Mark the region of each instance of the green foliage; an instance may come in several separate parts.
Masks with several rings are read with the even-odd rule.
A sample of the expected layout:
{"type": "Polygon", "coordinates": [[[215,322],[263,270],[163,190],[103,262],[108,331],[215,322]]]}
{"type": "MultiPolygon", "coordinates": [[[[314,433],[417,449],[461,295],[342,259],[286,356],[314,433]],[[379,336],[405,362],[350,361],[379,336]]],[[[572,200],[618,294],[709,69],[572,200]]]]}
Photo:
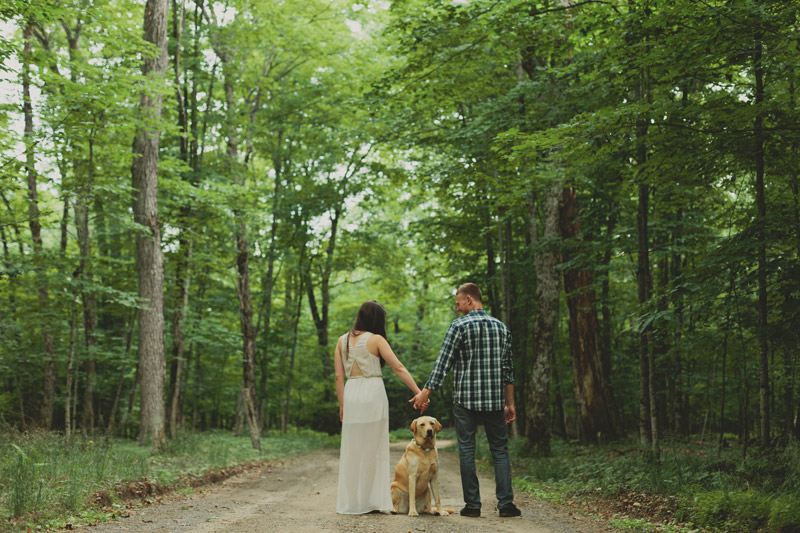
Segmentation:
{"type": "Polygon", "coordinates": [[[23,434],[8,432],[0,440],[0,516],[16,518],[24,523],[39,524],[54,520],[62,520],[53,527],[62,527],[71,517],[85,512],[92,507],[91,496],[100,491],[108,491],[113,497],[114,489],[128,482],[144,479],[163,486],[177,488],[207,472],[258,461],[280,461],[326,446],[338,446],[338,438],[304,429],[292,429],[286,433],[267,433],[262,440],[262,452],[254,450],[247,437],[236,437],[229,432],[183,433],[171,441],[164,454],[152,455],[150,449],[125,440],[77,438],[71,445],[65,445],[63,436],[52,433],[35,432],[23,434]]]}
{"type": "Polygon", "coordinates": [[[57,434],[35,433],[16,435],[12,432],[0,441],[0,485],[5,496],[0,503],[0,507],[12,516],[19,517],[31,514],[41,516],[63,511],[72,512],[85,505],[90,495],[103,488],[128,480],[139,479],[147,474],[148,451],[140,447],[121,445],[112,447],[106,443],[89,439],[81,439],[65,447],[63,437],[57,434]]]}
{"type": "Polygon", "coordinates": [[[785,532],[797,531],[800,527],[800,497],[796,492],[793,494],[788,494],[777,497],[770,502],[769,516],[767,525],[770,531],[785,532]]]}
{"type": "Polygon", "coordinates": [[[738,531],[745,532],[757,530],[766,525],[769,516],[770,506],[769,498],[761,492],[753,490],[745,491],[717,491],[696,493],[685,497],[680,503],[678,518],[691,521],[701,527],[719,529],[725,531],[738,531]]]}
{"type": "MultiPolygon", "coordinates": [[[[636,530],[637,524],[646,530],[672,526],[680,530],[674,521],[719,531],[791,531],[798,527],[798,506],[800,495],[794,487],[794,472],[798,465],[795,444],[791,444],[776,454],[741,459],[741,449],[727,448],[722,450],[704,445],[672,442],[665,444],[661,461],[655,461],[636,444],[621,442],[608,445],[588,447],[559,440],[552,441],[552,457],[530,457],[523,454],[525,442],[520,439],[512,439],[510,444],[515,488],[539,498],[561,503],[573,500],[596,499],[618,502],[623,499],[638,500],[646,516],[659,519],[667,524],[646,523],[640,519],[619,517],[612,523],[624,530],[636,530]]],[[[476,454],[489,468],[492,456],[484,439],[478,437],[476,454]]],[[[600,508],[609,506],[600,502],[600,508]]]]}

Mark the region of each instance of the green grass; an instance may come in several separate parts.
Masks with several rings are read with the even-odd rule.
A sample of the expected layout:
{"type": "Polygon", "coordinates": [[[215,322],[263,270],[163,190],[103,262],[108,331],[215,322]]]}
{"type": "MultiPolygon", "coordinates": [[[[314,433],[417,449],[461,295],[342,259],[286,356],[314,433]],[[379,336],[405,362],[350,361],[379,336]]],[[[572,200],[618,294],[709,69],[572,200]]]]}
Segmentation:
{"type": "MultiPolygon", "coordinates": [[[[719,454],[716,447],[692,443],[664,442],[661,461],[655,461],[634,442],[618,442],[602,446],[587,446],[556,440],[552,441],[552,456],[545,458],[526,457],[523,451],[524,439],[515,439],[510,443],[515,489],[542,499],[562,503],[572,500],[597,500],[611,502],[633,496],[641,500],[639,511],[643,511],[644,518],[624,515],[612,517],[613,526],[621,530],[652,531],[677,531],[697,529],[708,531],[800,531],[800,446],[795,440],[781,450],[773,450],[760,455],[753,449],[745,460],[739,448],[724,448],[719,454]]],[[[485,438],[478,438],[477,454],[487,468],[491,468],[491,458],[485,438]]]]}
{"type": "Polygon", "coordinates": [[[150,449],[129,441],[97,439],[78,437],[69,445],[65,445],[63,436],[55,433],[35,432],[20,434],[9,433],[0,437],[0,529],[17,528],[64,527],[66,523],[78,523],[103,519],[108,513],[91,504],[92,495],[105,490],[113,495],[113,489],[128,482],[145,479],[154,484],[177,488],[185,485],[188,478],[225,468],[257,461],[283,460],[325,446],[338,446],[338,438],[306,430],[292,430],[285,434],[268,432],[262,438],[262,448],[260,452],[251,448],[249,437],[235,437],[230,432],[185,433],[170,441],[167,449],[163,454],[153,455],[150,449]]]}

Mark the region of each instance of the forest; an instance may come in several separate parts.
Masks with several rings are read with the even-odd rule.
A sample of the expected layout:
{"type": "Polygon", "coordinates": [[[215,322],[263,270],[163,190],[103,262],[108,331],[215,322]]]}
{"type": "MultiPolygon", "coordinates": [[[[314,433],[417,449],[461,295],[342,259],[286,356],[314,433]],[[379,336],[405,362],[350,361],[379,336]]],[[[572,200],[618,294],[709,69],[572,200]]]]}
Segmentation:
{"type": "MultiPolygon", "coordinates": [[[[483,289],[485,308],[512,329],[517,419],[511,430],[521,456],[548,458],[565,442],[591,448],[625,441],[638,449],[641,464],[655,464],[674,444],[698,442],[711,456],[730,449],[739,460],[793,457],[800,473],[800,127],[800,7],[795,0],[3,0],[0,4],[0,255],[0,432],[49,431],[70,441],[102,435],[138,441],[158,452],[183,433],[224,429],[247,436],[257,450],[266,432],[305,428],[334,435],[340,430],[332,358],[336,339],[350,328],[360,303],[374,298],[386,307],[388,341],[421,387],[429,375],[454,311],[455,288],[472,281],[483,289]]],[[[414,416],[407,387],[386,370],[392,429],[405,427],[414,416]]],[[[452,382],[432,396],[430,414],[451,425],[452,382]]],[[[773,494],[793,494],[794,514],[800,516],[800,481],[779,481],[773,494]]]]}

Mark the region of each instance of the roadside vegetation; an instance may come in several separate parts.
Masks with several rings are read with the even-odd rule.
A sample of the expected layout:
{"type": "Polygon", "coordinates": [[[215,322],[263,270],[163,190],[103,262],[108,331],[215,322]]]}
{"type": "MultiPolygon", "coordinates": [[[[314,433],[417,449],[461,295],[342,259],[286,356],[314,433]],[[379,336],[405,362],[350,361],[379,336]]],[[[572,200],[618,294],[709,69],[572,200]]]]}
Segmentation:
{"type": "MultiPolygon", "coordinates": [[[[619,441],[605,445],[587,446],[561,440],[553,440],[552,457],[541,458],[527,457],[523,454],[524,439],[513,439],[511,445],[515,489],[542,499],[574,508],[576,512],[600,515],[620,531],[698,531],[751,532],[757,531],[792,532],[800,531],[800,444],[793,439],[780,451],[772,450],[764,455],[753,449],[744,457],[739,446],[719,448],[715,442],[665,442],[660,461],[653,460],[635,440],[619,441]]],[[[491,454],[484,439],[478,439],[478,458],[490,469],[491,454]]]]}
{"type": "Polygon", "coordinates": [[[59,528],[100,521],[127,514],[126,509],[137,501],[147,503],[167,492],[179,490],[190,491],[195,487],[222,480],[232,475],[262,464],[284,460],[321,447],[338,445],[338,438],[305,429],[290,429],[287,433],[267,432],[262,438],[262,451],[254,450],[246,436],[237,437],[228,431],[185,433],[170,441],[165,453],[154,455],[149,447],[142,447],[131,440],[79,437],[66,446],[63,435],[43,431],[23,433],[6,430],[0,432],[0,530],[17,529],[21,530],[59,528]]]}

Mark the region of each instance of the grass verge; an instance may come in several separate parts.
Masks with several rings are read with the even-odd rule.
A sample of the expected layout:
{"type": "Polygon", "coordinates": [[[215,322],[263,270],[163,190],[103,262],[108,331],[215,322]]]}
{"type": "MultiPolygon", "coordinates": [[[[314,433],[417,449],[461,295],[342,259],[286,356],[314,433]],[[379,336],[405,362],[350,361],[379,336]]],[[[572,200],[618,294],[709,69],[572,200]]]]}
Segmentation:
{"type": "Polygon", "coordinates": [[[338,446],[338,438],[307,430],[291,430],[285,434],[269,432],[262,437],[262,451],[252,449],[249,437],[237,437],[228,432],[184,433],[169,442],[167,450],[154,456],[149,449],[127,440],[77,438],[67,447],[61,434],[37,432],[21,434],[10,433],[0,437],[0,530],[34,530],[64,528],[73,525],[97,522],[125,514],[126,500],[156,498],[168,491],[183,490],[224,479],[247,468],[287,459],[324,446],[338,446]]]}
{"type": "MultiPolygon", "coordinates": [[[[794,440],[783,448],[761,453],[752,449],[745,459],[739,448],[731,447],[718,450],[716,446],[704,443],[664,442],[661,461],[655,461],[633,441],[597,446],[587,446],[556,440],[552,441],[552,456],[543,459],[525,456],[523,439],[513,439],[510,445],[515,477],[515,490],[527,492],[537,498],[564,505],[577,511],[601,516],[621,531],[705,531],[750,532],[757,531],[800,532],[800,445],[794,440]]],[[[477,455],[485,467],[491,468],[491,456],[484,438],[478,438],[477,455]]]]}

